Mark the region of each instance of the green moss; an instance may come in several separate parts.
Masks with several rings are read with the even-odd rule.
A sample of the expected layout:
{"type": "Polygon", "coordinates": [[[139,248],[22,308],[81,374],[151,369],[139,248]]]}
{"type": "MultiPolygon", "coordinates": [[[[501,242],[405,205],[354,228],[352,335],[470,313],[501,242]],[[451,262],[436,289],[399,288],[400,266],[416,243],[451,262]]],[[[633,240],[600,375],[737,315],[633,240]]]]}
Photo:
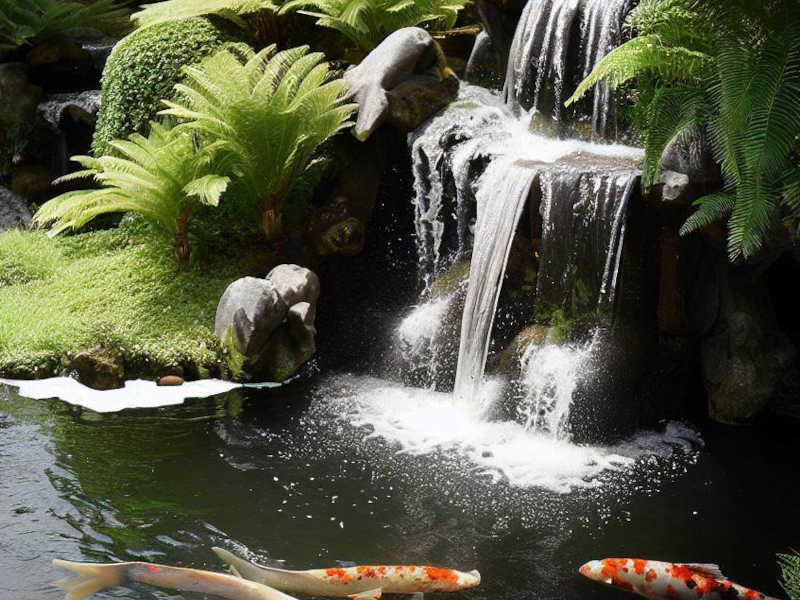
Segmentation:
{"type": "Polygon", "coordinates": [[[146,126],[164,106],[161,100],[174,98],[174,86],[182,80],[182,67],[200,62],[231,39],[205,17],[160,23],[137,30],[119,42],[115,47],[105,67],[102,84],[102,102],[93,143],[93,150],[96,156],[104,153],[110,140],[117,138],[125,138],[134,132],[145,133],[146,126]]]}
{"type": "Polygon", "coordinates": [[[221,294],[230,282],[256,269],[262,271],[269,267],[258,257],[233,250],[202,264],[194,263],[179,271],[168,241],[137,224],[127,224],[118,229],[52,239],[39,232],[12,232],[0,234],[0,376],[47,376],[62,371],[68,357],[84,350],[99,348],[122,358],[128,375],[156,375],[167,368],[180,366],[192,373],[219,373],[221,354],[213,329],[216,307],[221,294]]]}

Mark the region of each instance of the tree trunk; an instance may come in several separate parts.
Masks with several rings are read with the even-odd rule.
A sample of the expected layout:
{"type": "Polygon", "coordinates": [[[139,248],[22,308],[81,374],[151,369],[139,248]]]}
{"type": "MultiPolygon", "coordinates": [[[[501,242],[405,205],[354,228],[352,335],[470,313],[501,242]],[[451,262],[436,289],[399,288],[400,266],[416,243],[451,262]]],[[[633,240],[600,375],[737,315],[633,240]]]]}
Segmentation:
{"type": "Polygon", "coordinates": [[[188,225],[190,213],[190,208],[186,207],[182,212],[177,219],[177,230],[175,236],[174,246],[176,255],[179,261],[184,261],[188,259],[190,255],[190,249],[188,235],[188,225]]]}

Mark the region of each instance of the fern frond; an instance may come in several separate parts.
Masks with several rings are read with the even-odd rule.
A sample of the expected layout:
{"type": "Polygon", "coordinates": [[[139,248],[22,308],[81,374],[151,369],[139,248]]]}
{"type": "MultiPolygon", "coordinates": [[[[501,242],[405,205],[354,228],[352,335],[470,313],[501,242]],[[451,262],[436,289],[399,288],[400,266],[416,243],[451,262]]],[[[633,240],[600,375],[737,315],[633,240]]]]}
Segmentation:
{"type": "Polygon", "coordinates": [[[800,600],[800,554],[794,553],[792,554],[778,554],[778,560],[782,573],[781,585],[788,595],[790,600],[800,600]]]}
{"type": "Polygon", "coordinates": [[[734,209],[735,203],[735,197],[730,194],[724,192],[720,192],[699,198],[692,204],[698,208],[686,221],[680,230],[680,235],[687,235],[696,231],[704,228],[718,221],[728,218],[734,209]]]}
{"type": "Polygon", "coordinates": [[[192,18],[209,15],[215,15],[241,23],[240,16],[266,10],[274,12],[278,10],[278,6],[270,0],[166,0],[155,3],[142,5],[141,10],[133,14],[131,18],[141,27],[167,21],[192,18]]]}
{"type": "Polygon", "coordinates": [[[401,28],[429,24],[445,29],[453,26],[460,11],[470,0],[290,0],[281,7],[280,12],[296,11],[316,18],[317,25],[337,30],[365,52],[369,52],[391,33],[401,28]],[[312,7],[315,11],[297,10],[312,7]]]}
{"type": "Polygon", "coordinates": [[[613,89],[634,78],[647,74],[657,76],[666,81],[689,81],[701,79],[707,72],[713,61],[712,57],[704,53],[678,46],[665,45],[659,35],[649,35],[634,38],[608,53],[578,86],[572,96],[565,103],[566,107],[578,100],[602,81],[608,82],[613,89]]]}

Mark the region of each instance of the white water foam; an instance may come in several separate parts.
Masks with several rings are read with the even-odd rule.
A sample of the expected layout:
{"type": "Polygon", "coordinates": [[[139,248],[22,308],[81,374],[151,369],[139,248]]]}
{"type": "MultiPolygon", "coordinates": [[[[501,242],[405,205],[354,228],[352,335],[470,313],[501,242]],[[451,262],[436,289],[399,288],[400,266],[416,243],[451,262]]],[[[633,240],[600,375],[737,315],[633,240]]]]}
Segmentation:
{"type": "Polygon", "coordinates": [[[280,385],[276,383],[254,384],[245,386],[233,382],[211,379],[186,382],[180,386],[157,386],[154,381],[136,380],[126,381],[123,388],[108,390],[96,390],[83,385],[75,379],[68,377],[56,377],[40,380],[24,380],[0,379],[0,384],[17,387],[19,395],[33,399],[58,398],[70,404],[83,407],[99,413],[109,413],[135,408],[152,408],[182,404],[187,398],[205,398],[228,392],[241,387],[276,387],[280,385]]]}
{"type": "Polygon", "coordinates": [[[380,438],[399,452],[414,455],[431,455],[442,453],[463,457],[472,464],[476,474],[491,477],[495,482],[503,481],[516,488],[542,488],[558,493],[567,493],[575,489],[601,487],[603,474],[633,468],[638,459],[650,455],[669,456],[676,447],[695,447],[701,443],[696,433],[677,423],[669,425],[664,433],[643,432],[621,444],[610,447],[578,445],[527,429],[520,423],[508,421],[501,422],[486,420],[485,410],[500,394],[502,382],[491,382],[481,390],[483,409],[455,402],[450,394],[406,387],[379,379],[359,377],[339,377],[328,388],[337,391],[326,399],[341,417],[352,425],[369,429],[368,438],[380,438]]]}

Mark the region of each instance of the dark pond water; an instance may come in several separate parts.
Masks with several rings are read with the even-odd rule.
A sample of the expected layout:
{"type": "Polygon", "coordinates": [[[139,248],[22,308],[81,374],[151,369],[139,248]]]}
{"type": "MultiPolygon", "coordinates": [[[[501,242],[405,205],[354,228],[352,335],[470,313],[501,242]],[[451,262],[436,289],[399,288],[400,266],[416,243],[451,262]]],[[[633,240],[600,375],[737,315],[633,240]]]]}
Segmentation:
{"type": "MultiPolygon", "coordinates": [[[[51,583],[60,576],[49,564],[53,558],[100,561],[143,560],[214,569],[220,568],[208,547],[218,545],[297,568],[356,562],[388,563],[401,562],[436,563],[481,571],[484,584],[457,597],[475,600],[489,598],[582,599],[620,597],[620,593],[598,587],[577,575],[576,567],[592,557],[631,556],[691,562],[719,562],[730,578],[780,596],[774,554],[800,544],[800,492],[798,466],[800,443],[795,428],[735,429],[704,428],[704,447],[668,458],[643,459],[635,469],[607,478],[601,487],[560,494],[534,489],[519,489],[492,480],[452,457],[397,454],[381,440],[369,439],[325,409],[328,379],[312,384],[191,401],[179,407],[130,411],[105,417],[58,402],[22,399],[10,388],[0,386],[0,599],[35,600],[63,597],[51,583]]],[[[102,598],[191,598],[143,587],[106,591],[102,598]]]]}

